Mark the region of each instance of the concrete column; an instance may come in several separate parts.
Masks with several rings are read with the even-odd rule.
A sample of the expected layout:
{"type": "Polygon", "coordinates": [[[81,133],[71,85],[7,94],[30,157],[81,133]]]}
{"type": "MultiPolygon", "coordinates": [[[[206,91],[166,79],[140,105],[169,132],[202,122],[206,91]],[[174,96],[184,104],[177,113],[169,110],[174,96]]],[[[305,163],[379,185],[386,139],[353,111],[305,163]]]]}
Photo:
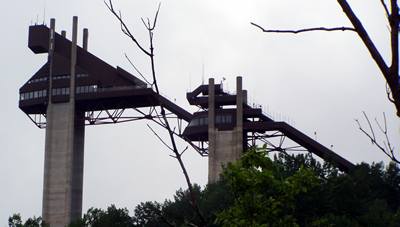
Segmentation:
{"type": "Polygon", "coordinates": [[[208,139],[209,143],[208,150],[208,181],[209,183],[213,183],[217,181],[216,164],[216,159],[215,155],[216,149],[215,126],[215,91],[214,78],[209,78],[208,91],[208,139]]]}
{"type": "Polygon", "coordinates": [[[78,17],[74,16],[73,19],[73,25],[72,38],[71,53],[71,57],[70,64],[71,62],[70,75],[70,102],[75,102],[75,82],[76,70],[77,50],[77,43],[78,23],[78,17]]]}
{"type": "Polygon", "coordinates": [[[239,159],[243,151],[243,103],[245,99],[242,88],[242,77],[237,77],[237,89],[236,102],[237,106],[236,117],[236,124],[233,130],[218,130],[215,125],[215,119],[218,112],[216,114],[215,103],[215,98],[214,79],[209,79],[208,102],[208,125],[209,153],[209,169],[208,182],[213,183],[219,180],[220,175],[223,170],[223,166],[227,166],[231,162],[233,162],[239,159]]]}
{"type": "Polygon", "coordinates": [[[242,77],[237,77],[236,80],[236,108],[236,126],[235,130],[236,135],[235,148],[235,156],[238,160],[239,159],[243,151],[243,105],[244,99],[243,95],[242,82],[242,77]]]}
{"type": "Polygon", "coordinates": [[[53,65],[54,43],[55,24],[55,20],[53,17],[50,21],[49,49],[48,55],[49,73],[49,89],[47,93],[48,95],[48,105],[46,115],[47,116],[46,121],[46,128],[45,147],[44,168],[43,191],[42,212],[42,216],[44,220],[49,220],[49,212],[51,204],[50,205],[51,197],[51,189],[50,185],[53,180],[50,174],[52,167],[53,169],[54,163],[50,160],[54,159],[51,157],[55,155],[51,151],[52,137],[53,131],[51,130],[54,126],[53,120],[52,101],[52,83],[53,65]]]}
{"type": "MultiPolygon", "coordinates": [[[[71,49],[71,70],[70,77],[71,81],[70,86],[70,102],[73,107],[74,111],[73,132],[73,143],[72,164],[71,173],[70,212],[71,222],[80,218],[82,214],[83,186],[84,155],[84,150],[85,120],[85,112],[76,108],[75,103],[76,74],[77,50],[78,17],[74,16],[73,19],[72,44],[71,49]]],[[[84,37],[83,48],[87,49],[88,34],[86,28],[86,33],[84,32],[84,37]]]]}
{"type": "Polygon", "coordinates": [[[55,20],[53,17],[50,21],[50,26],[49,45],[48,59],[49,67],[49,88],[48,93],[47,91],[49,103],[53,102],[52,101],[51,92],[52,94],[52,85],[53,67],[53,58],[55,46],[55,20]]]}
{"type": "MultiPolygon", "coordinates": [[[[82,209],[83,162],[84,149],[84,111],[75,110],[75,82],[77,26],[77,17],[73,18],[73,32],[71,54],[70,62],[71,66],[70,98],[69,102],[59,103],[55,103],[49,102],[47,109],[47,120],[45,148],[45,162],[44,177],[43,200],[43,220],[52,227],[63,227],[75,220],[81,217],[82,209]]],[[[50,86],[52,75],[50,70],[50,86]]],[[[51,100],[51,94],[50,90],[49,95],[51,100]]]]}
{"type": "Polygon", "coordinates": [[[83,43],[82,47],[84,50],[88,50],[88,37],[89,35],[88,30],[86,27],[83,31],[83,43]]]}

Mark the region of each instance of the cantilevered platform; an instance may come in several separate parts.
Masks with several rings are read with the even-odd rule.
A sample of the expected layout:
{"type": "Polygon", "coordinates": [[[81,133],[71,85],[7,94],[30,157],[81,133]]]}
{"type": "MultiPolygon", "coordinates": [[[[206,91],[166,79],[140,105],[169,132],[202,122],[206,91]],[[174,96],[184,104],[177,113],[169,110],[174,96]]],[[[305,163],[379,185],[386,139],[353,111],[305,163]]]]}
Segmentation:
{"type": "MultiPolygon", "coordinates": [[[[115,68],[89,52],[78,46],[77,49],[75,92],[76,107],[83,111],[92,111],[111,110],[127,108],[136,108],[162,105],[178,117],[186,121],[190,120],[192,115],[188,112],[164,97],[159,95],[146,83],[119,67],[115,68]]],[[[70,94],[70,75],[71,41],[59,34],[55,32],[54,56],[52,59],[52,87],[50,92],[49,83],[49,62],[43,65],[20,89],[20,96],[19,107],[27,114],[45,114],[48,102],[48,96],[52,94],[52,101],[56,103],[68,102],[70,94]]],[[[35,54],[49,53],[49,45],[50,29],[44,25],[37,25],[29,27],[29,41],[28,46],[35,54]]]]}
{"type": "MultiPolygon", "coordinates": [[[[254,108],[248,105],[245,98],[242,104],[243,108],[243,120],[243,133],[244,141],[248,141],[243,146],[251,146],[257,140],[262,140],[262,142],[271,146],[270,151],[286,152],[295,151],[306,151],[311,152],[323,159],[331,162],[337,166],[341,171],[348,172],[355,166],[352,163],[337,154],[285,122],[277,122],[270,118],[259,108],[254,108]],[[298,145],[284,148],[283,142],[286,137],[298,145]],[[273,144],[267,140],[275,137],[281,137],[280,144],[273,144]]],[[[191,92],[187,93],[187,98],[190,104],[198,106],[203,110],[193,114],[193,119],[185,129],[182,135],[192,141],[207,142],[209,139],[208,121],[209,96],[209,90],[208,85],[202,85],[191,92]]],[[[214,89],[215,101],[215,126],[218,131],[233,131],[237,123],[237,119],[236,115],[237,107],[231,107],[236,104],[236,94],[230,94],[223,91],[221,84],[216,84],[214,89]]]]}

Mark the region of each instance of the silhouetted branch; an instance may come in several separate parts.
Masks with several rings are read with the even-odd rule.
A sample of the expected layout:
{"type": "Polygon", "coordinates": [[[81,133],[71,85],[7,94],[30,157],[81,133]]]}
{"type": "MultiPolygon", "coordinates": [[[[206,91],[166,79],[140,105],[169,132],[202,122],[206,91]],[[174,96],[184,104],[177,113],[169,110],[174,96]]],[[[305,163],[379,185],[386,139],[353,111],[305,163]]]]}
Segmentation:
{"type": "Polygon", "coordinates": [[[355,31],[355,29],[350,27],[335,27],[331,28],[321,27],[308,28],[296,30],[275,30],[265,29],[261,26],[255,23],[251,22],[251,26],[252,25],[258,28],[264,32],[267,33],[290,33],[295,34],[307,32],[318,31],[355,31]]]}
{"type": "Polygon", "coordinates": [[[143,75],[137,68],[130,59],[126,53],[124,54],[126,59],[127,59],[130,64],[140,76],[147,84],[152,85],[143,75]]]}
{"type": "Polygon", "coordinates": [[[174,149],[169,146],[157,133],[153,130],[149,124],[146,124],[147,126],[160,141],[170,150],[174,152],[174,149]]]}
{"type": "Polygon", "coordinates": [[[381,0],[381,3],[385,11],[387,18],[389,18],[390,14],[389,10],[384,0],[381,0]]]}
{"type": "MultiPolygon", "coordinates": [[[[173,152],[174,155],[169,156],[176,158],[182,171],[186,181],[188,188],[190,196],[190,203],[195,212],[198,216],[201,221],[202,225],[205,225],[205,220],[199,209],[196,199],[192,184],[185,166],[182,159],[182,155],[187,148],[186,148],[181,152],[178,150],[175,139],[175,132],[171,128],[163,105],[160,103],[160,116],[156,110],[157,116],[158,121],[152,117],[151,120],[164,127],[167,131],[170,139],[171,145],[169,145],[148,125],[149,128],[164,145],[173,152]]],[[[109,4],[105,3],[108,8],[120,22],[122,32],[129,37],[136,45],[140,49],[150,58],[152,76],[153,80],[152,85],[154,85],[155,91],[160,96],[160,92],[158,86],[155,67],[154,50],[153,41],[154,31],[159,13],[160,8],[160,4],[159,4],[152,24],[149,18],[147,18],[147,24],[143,18],[141,19],[145,27],[148,31],[149,39],[149,45],[150,43],[149,51],[145,50],[138,42],[136,38],[132,35],[125,23],[122,19],[121,13],[117,14],[114,9],[112,4],[112,0],[109,0],[109,4]]]]}
{"type": "Polygon", "coordinates": [[[389,20],[391,40],[391,50],[392,58],[390,68],[386,63],[383,57],[374,44],[365,28],[346,0],[336,0],[353,26],[353,28],[347,27],[325,28],[326,27],[308,28],[297,30],[273,30],[265,29],[259,25],[254,23],[250,23],[264,32],[271,33],[290,33],[294,34],[313,31],[355,31],[361,39],[368,50],[372,58],[377,65],[385,79],[393,97],[391,99],[388,91],[388,99],[394,104],[397,110],[397,116],[400,117],[400,90],[399,67],[399,26],[400,22],[398,0],[390,0],[390,11],[384,0],[380,0],[380,1],[389,20]]]}
{"type": "Polygon", "coordinates": [[[368,124],[369,125],[370,133],[363,129],[358,119],[354,119],[358,125],[360,131],[370,139],[371,143],[377,147],[387,156],[394,162],[400,164],[400,159],[399,161],[394,153],[394,147],[391,145],[390,140],[388,134],[387,126],[387,122],[385,113],[383,113],[383,126],[379,123],[377,119],[375,117],[375,122],[383,135],[385,136],[385,141],[382,142],[382,144],[377,141],[372,125],[368,117],[364,111],[363,112],[364,117],[368,124]]]}
{"type": "Polygon", "coordinates": [[[387,97],[390,102],[395,103],[394,99],[391,97],[391,91],[389,87],[388,88],[388,83],[386,83],[386,89],[387,97]]]}
{"type": "Polygon", "coordinates": [[[391,0],[391,8],[392,12],[389,16],[391,39],[391,45],[392,61],[390,67],[386,64],[382,56],[372,41],[364,27],[358,18],[355,14],[346,0],[337,0],[337,1],[348,18],[355,28],[357,33],[367,48],[371,56],[377,65],[385,79],[389,87],[392,92],[392,96],[397,110],[397,116],[400,117],[400,113],[399,76],[399,69],[398,36],[399,29],[398,6],[396,0],[391,0]]]}
{"type": "Polygon", "coordinates": [[[121,14],[121,12],[117,13],[114,8],[113,5],[112,0],[109,0],[108,4],[105,0],[104,1],[104,2],[107,7],[113,15],[117,18],[120,23],[121,28],[122,32],[126,35],[136,44],[139,49],[145,53],[145,54],[150,56],[150,53],[141,46],[129,29],[123,20],[121,14]]]}

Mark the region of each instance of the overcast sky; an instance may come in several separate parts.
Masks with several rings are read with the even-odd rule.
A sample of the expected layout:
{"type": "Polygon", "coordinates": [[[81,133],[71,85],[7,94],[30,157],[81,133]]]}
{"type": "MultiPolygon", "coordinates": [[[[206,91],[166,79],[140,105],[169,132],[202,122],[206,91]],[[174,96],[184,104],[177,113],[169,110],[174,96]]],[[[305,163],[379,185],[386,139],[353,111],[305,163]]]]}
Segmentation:
{"type": "MultiPolygon", "coordinates": [[[[256,22],[268,28],[295,29],[313,26],[351,26],[335,0],[260,0],[256,1],[212,0],[162,1],[158,24],[155,33],[156,67],[162,92],[188,110],[195,111],[185,100],[185,93],[202,83],[202,64],[205,78],[215,77],[217,82],[226,77],[225,88],[235,90],[235,77],[240,75],[251,99],[269,110],[271,115],[288,117],[295,127],[312,137],[317,131],[317,140],[354,163],[388,161],[358,129],[354,119],[362,117],[363,110],[372,118],[382,118],[382,111],[387,113],[391,141],[396,147],[400,146],[400,121],[395,115],[395,108],[386,100],[385,81],[358,36],[351,32],[316,32],[297,35],[265,34],[249,24],[256,22]]],[[[44,130],[38,129],[18,107],[18,89],[46,62],[46,55],[35,55],[27,48],[28,28],[32,23],[48,23],[51,17],[56,18],[56,30],[65,29],[70,38],[73,16],[79,16],[79,39],[81,43],[82,28],[89,28],[89,50],[113,66],[120,66],[134,74],[133,70],[124,57],[124,53],[128,54],[138,67],[147,75],[150,71],[148,59],[120,32],[118,23],[110,14],[101,0],[52,0],[4,1],[0,19],[3,23],[0,39],[0,57],[2,69],[0,80],[1,101],[0,152],[0,226],[6,226],[8,216],[14,213],[21,213],[24,218],[41,215],[44,147],[44,130]]],[[[150,200],[162,201],[172,196],[177,188],[186,187],[183,176],[175,160],[169,157],[166,150],[147,128],[145,121],[115,125],[86,127],[83,207],[85,211],[90,207],[104,208],[111,204],[132,210],[138,202],[150,200]]],[[[374,0],[349,0],[385,59],[390,61],[389,33],[380,1],[374,0]]],[[[148,40],[139,17],[152,17],[159,1],[147,0],[115,0],[115,7],[122,9],[123,16],[143,45],[147,47],[148,40]]],[[[183,159],[194,182],[204,185],[207,179],[207,160],[190,150],[183,159]]]]}

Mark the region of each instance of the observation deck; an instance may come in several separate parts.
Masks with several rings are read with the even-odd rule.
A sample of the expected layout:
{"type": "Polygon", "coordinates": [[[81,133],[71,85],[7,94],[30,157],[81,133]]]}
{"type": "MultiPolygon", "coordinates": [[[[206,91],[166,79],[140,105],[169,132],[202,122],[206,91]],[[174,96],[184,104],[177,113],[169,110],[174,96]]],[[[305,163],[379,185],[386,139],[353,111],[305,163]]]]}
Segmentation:
{"type": "MultiPolygon", "coordinates": [[[[119,67],[113,67],[89,52],[78,46],[77,51],[75,87],[75,98],[76,108],[82,111],[92,111],[111,110],[129,108],[137,108],[161,105],[185,121],[190,121],[192,115],[166,98],[156,93],[148,84],[119,67]]],[[[54,53],[50,63],[50,58],[19,90],[20,97],[19,102],[19,108],[24,111],[27,115],[45,115],[50,95],[53,103],[69,102],[70,92],[70,78],[71,41],[58,33],[54,33],[54,53]],[[50,89],[50,70],[52,70],[52,81],[50,89]]],[[[29,36],[28,47],[36,54],[48,53],[49,49],[50,29],[44,25],[29,26],[29,36]]]]}

